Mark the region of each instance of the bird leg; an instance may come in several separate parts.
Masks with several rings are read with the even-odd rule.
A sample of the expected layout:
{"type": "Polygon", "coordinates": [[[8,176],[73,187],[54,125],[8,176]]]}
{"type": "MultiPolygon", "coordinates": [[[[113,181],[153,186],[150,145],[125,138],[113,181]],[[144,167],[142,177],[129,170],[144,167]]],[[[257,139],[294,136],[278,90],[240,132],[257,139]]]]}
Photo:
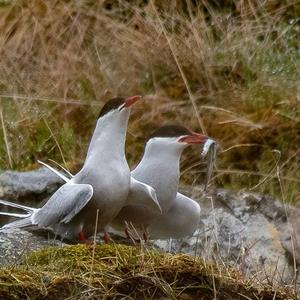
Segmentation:
{"type": "Polygon", "coordinates": [[[83,230],[82,229],[79,233],[79,239],[82,243],[89,244],[91,243],[86,237],[83,230]]]}
{"type": "Polygon", "coordinates": [[[127,238],[130,239],[131,238],[128,230],[127,225],[124,230],[124,232],[127,238]]]}
{"type": "Polygon", "coordinates": [[[143,234],[143,238],[146,243],[148,240],[148,235],[145,231],[143,234]]]}
{"type": "Polygon", "coordinates": [[[104,236],[104,242],[105,244],[109,244],[110,238],[109,234],[105,231],[104,236]]]}
{"type": "Polygon", "coordinates": [[[145,244],[148,240],[149,235],[148,231],[148,227],[149,226],[145,225],[143,227],[143,238],[145,242],[145,244]]]}

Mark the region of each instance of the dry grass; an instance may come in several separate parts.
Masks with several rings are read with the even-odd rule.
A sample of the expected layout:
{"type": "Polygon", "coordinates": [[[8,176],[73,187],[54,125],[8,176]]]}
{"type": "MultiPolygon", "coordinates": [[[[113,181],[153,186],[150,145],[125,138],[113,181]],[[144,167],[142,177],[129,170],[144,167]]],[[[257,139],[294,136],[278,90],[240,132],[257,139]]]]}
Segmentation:
{"type": "Polygon", "coordinates": [[[197,260],[185,255],[170,255],[123,245],[95,246],[78,245],[59,248],[47,248],[33,254],[19,267],[0,269],[0,295],[2,299],[22,299],[26,298],[35,299],[204,299],[251,299],[286,299],[297,299],[289,287],[273,287],[269,285],[255,283],[250,280],[245,280],[238,272],[209,264],[202,260],[197,260]]]}
{"type": "MultiPolygon", "coordinates": [[[[180,1],[165,2],[143,1],[71,1],[14,0],[0,2],[0,99],[4,126],[0,134],[0,168],[28,168],[38,159],[52,158],[61,162],[71,162],[70,166],[76,169],[83,159],[97,113],[104,101],[111,96],[141,94],[145,95],[146,103],[141,104],[135,109],[129,130],[127,152],[129,161],[132,166],[139,158],[146,137],[151,130],[161,124],[173,122],[180,122],[195,130],[203,130],[220,142],[221,148],[216,175],[217,184],[236,188],[245,187],[279,196],[288,201],[299,202],[299,167],[300,125],[299,93],[300,67],[299,42],[299,1],[227,1],[223,8],[207,4],[214,2],[180,1]]],[[[184,180],[197,184],[202,180],[201,164],[195,151],[185,155],[183,160],[184,180]]]]}

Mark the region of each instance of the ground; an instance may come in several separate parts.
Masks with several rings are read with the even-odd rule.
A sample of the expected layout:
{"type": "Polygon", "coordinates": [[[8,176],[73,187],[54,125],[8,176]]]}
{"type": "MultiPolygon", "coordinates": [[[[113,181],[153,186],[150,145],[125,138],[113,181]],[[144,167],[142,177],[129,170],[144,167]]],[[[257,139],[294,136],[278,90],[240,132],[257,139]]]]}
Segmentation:
{"type": "Polygon", "coordinates": [[[267,285],[263,285],[245,279],[237,272],[231,269],[226,269],[186,255],[176,255],[164,254],[144,248],[142,245],[136,246],[113,245],[79,245],[65,246],[60,248],[50,247],[32,254],[19,266],[4,268],[0,269],[0,299],[21,299],[29,297],[31,299],[99,299],[99,297],[107,299],[151,299],[212,299],[216,297],[220,299],[297,299],[291,289],[278,288],[267,285]]]}

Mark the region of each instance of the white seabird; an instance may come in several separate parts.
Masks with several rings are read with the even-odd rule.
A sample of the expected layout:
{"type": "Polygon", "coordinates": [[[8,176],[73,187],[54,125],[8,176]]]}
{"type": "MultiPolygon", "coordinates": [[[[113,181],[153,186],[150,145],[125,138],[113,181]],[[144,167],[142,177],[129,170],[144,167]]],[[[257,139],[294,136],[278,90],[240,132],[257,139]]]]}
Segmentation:
{"type": "MultiPolygon", "coordinates": [[[[43,207],[39,208],[32,208],[1,200],[0,203],[26,210],[27,214],[14,214],[21,219],[5,225],[3,228],[24,227],[35,225],[39,227],[51,228],[57,234],[64,238],[84,240],[93,234],[96,226],[97,232],[105,230],[106,225],[114,218],[125,204],[128,197],[131,181],[129,168],[125,156],[125,143],[127,127],[132,105],[142,97],[134,96],[126,99],[121,97],[115,98],[108,101],[103,107],[100,113],[89,147],[86,159],[82,168],[76,175],[69,180],[61,187],[55,192],[43,207]],[[97,211],[99,213],[97,225],[96,222],[97,211]]],[[[157,208],[155,193],[153,189],[140,182],[136,181],[136,185],[140,187],[145,187],[145,193],[153,196],[148,196],[148,200],[153,199],[154,204],[157,208]]],[[[108,236],[106,232],[104,238],[107,243],[108,236]]],[[[5,216],[10,214],[2,212],[5,216]]]]}
{"type": "Polygon", "coordinates": [[[178,188],[180,173],[180,158],[183,151],[189,144],[199,144],[203,145],[211,140],[206,135],[195,133],[190,131],[183,126],[164,126],[154,132],[146,144],[144,154],[139,164],[131,173],[132,178],[136,179],[153,187],[162,210],[162,215],[155,212],[141,204],[129,205],[123,208],[111,223],[113,229],[120,231],[124,228],[125,224],[130,224],[134,228],[133,232],[144,232],[144,239],[146,237],[145,232],[149,233],[150,238],[177,238],[186,236],[192,234],[199,224],[200,218],[200,205],[195,201],[179,193],[178,188]]]}

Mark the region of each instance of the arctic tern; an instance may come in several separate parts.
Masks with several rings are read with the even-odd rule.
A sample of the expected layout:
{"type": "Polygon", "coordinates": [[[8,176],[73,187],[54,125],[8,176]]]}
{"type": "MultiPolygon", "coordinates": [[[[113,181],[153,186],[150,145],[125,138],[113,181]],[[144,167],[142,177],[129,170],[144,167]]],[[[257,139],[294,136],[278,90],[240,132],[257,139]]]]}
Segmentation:
{"type": "Polygon", "coordinates": [[[34,225],[39,227],[50,228],[57,234],[63,238],[85,240],[94,233],[96,225],[97,231],[105,231],[104,240],[108,243],[109,237],[106,231],[107,224],[113,220],[124,205],[134,203],[142,194],[147,196],[147,204],[155,210],[160,210],[153,188],[137,180],[131,180],[130,171],[125,156],[125,143],[127,127],[132,105],[142,97],[135,96],[127,98],[119,97],[109,100],[102,108],[91,140],[83,167],[72,179],[64,178],[66,183],[55,192],[42,208],[33,208],[1,200],[0,203],[25,210],[27,214],[15,214],[0,212],[0,214],[14,216],[22,219],[7,224],[2,228],[26,227],[34,225]],[[128,197],[130,185],[135,187],[132,192],[131,203],[128,197]],[[94,223],[98,212],[97,224],[94,223]]]}
{"type": "Polygon", "coordinates": [[[151,238],[160,238],[181,237],[192,234],[198,226],[200,219],[200,207],[198,203],[182,194],[178,193],[178,188],[180,173],[180,158],[183,151],[186,147],[192,144],[198,144],[203,145],[211,140],[205,135],[192,132],[183,126],[170,125],[164,126],[154,132],[146,144],[144,154],[140,162],[137,166],[131,173],[132,178],[149,185],[155,189],[156,195],[162,210],[162,215],[155,212],[142,204],[129,205],[123,208],[111,223],[112,228],[121,232],[125,225],[126,234],[128,235],[128,229],[125,224],[129,224],[133,226],[135,230],[145,233],[142,235],[146,240],[148,232],[151,238]]]}

